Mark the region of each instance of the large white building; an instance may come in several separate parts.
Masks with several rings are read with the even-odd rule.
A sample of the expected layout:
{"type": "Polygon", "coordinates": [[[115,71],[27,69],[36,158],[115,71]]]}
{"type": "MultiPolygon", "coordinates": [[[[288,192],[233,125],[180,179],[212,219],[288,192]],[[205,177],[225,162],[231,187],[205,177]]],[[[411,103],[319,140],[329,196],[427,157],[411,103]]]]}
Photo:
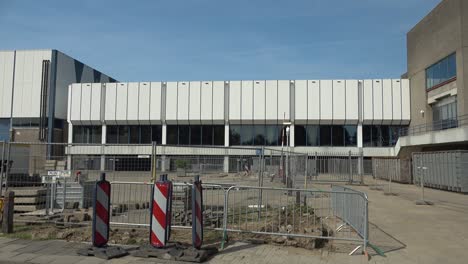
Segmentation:
{"type": "MultiPolygon", "coordinates": [[[[376,79],[372,80],[266,80],[151,82],[129,83],[83,83],[70,85],[68,103],[69,143],[149,144],[153,141],[163,145],[267,146],[276,147],[281,146],[283,124],[290,124],[290,136],[289,145],[297,151],[308,152],[337,150],[342,151],[363,151],[365,156],[392,156],[398,137],[400,128],[408,125],[410,121],[410,94],[409,81],[405,79],[376,79]]],[[[143,154],[149,150],[135,150],[121,149],[113,155],[143,154]]],[[[185,154],[190,154],[189,147],[185,154]]],[[[79,153],[87,153],[83,149],[79,153]]]]}

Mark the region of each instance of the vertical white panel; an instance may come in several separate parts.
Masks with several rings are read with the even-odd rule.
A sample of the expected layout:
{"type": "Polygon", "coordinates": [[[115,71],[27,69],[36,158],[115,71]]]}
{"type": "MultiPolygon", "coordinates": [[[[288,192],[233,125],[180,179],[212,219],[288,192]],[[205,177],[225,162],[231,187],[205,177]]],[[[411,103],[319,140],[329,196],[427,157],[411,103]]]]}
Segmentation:
{"type": "Polygon", "coordinates": [[[225,99],[224,90],[224,81],[214,81],[213,84],[213,119],[214,121],[218,121],[217,123],[223,122],[224,124],[224,102],[225,104],[224,97],[225,99]]]}
{"type": "Polygon", "coordinates": [[[343,80],[334,80],[333,83],[333,117],[334,123],[339,124],[343,124],[346,118],[346,96],[345,81],[343,80]]]}
{"type": "Polygon", "coordinates": [[[118,83],[116,88],[117,92],[116,105],[116,121],[119,123],[127,124],[127,111],[128,87],[128,83],[118,83]]]}
{"type": "Polygon", "coordinates": [[[18,117],[23,117],[22,113],[23,109],[23,100],[26,95],[23,91],[25,86],[23,78],[25,73],[25,56],[26,58],[25,52],[17,52],[16,57],[15,73],[14,80],[15,85],[14,89],[13,108],[13,116],[18,117]]]}
{"type": "Polygon", "coordinates": [[[15,52],[0,51],[0,118],[9,118],[11,115],[12,91],[13,77],[14,53],[15,52]]]}
{"type": "Polygon", "coordinates": [[[81,111],[81,84],[72,84],[71,88],[71,92],[72,104],[70,116],[71,120],[73,123],[78,122],[80,122],[81,118],[80,119],[81,111]]]}
{"type": "Polygon", "coordinates": [[[278,119],[278,81],[274,80],[267,80],[266,83],[266,118],[267,122],[272,123],[276,123],[278,119]]]}
{"type": "Polygon", "coordinates": [[[359,115],[359,98],[358,81],[356,80],[346,80],[346,123],[349,124],[354,124],[358,123],[359,115]]]}
{"type": "Polygon", "coordinates": [[[189,82],[178,82],[178,101],[177,103],[178,115],[177,117],[178,121],[188,121],[189,104],[189,82]]]}
{"type": "Polygon", "coordinates": [[[253,96],[254,100],[253,107],[253,119],[259,122],[260,123],[264,123],[266,115],[265,114],[265,99],[266,101],[265,94],[265,81],[257,80],[258,81],[254,81],[254,86],[253,90],[254,94],[253,96]]]}
{"type": "Polygon", "coordinates": [[[177,93],[177,82],[167,82],[166,89],[166,119],[169,123],[173,123],[177,121],[177,100],[178,102],[177,93]]]}
{"type": "Polygon", "coordinates": [[[383,97],[382,80],[376,79],[378,80],[373,80],[373,114],[374,112],[373,119],[373,123],[381,123],[383,119],[383,97]]]}
{"type": "Polygon", "coordinates": [[[190,107],[189,112],[189,120],[194,123],[200,122],[201,116],[201,82],[197,81],[191,81],[189,85],[190,90],[189,94],[190,94],[189,98],[190,102],[189,103],[190,107]]]}
{"type": "Polygon", "coordinates": [[[362,90],[363,90],[362,94],[363,98],[363,123],[366,124],[371,124],[373,119],[373,81],[371,80],[364,80],[363,82],[363,86],[362,90]]]}
{"type": "Polygon", "coordinates": [[[303,80],[296,80],[295,83],[295,120],[298,121],[306,121],[308,118],[308,85],[307,81],[303,80]]]}
{"type": "Polygon", "coordinates": [[[115,122],[116,118],[116,110],[117,90],[117,83],[107,83],[105,86],[106,91],[105,94],[105,115],[104,113],[105,118],[105,122],[111,124],[115,122]]]}
{"type": "Polygon", "coordinates": [[[211,122],[213,118],[213,83],[210,81],[203,81],[201,85],[201,120],[205,121],[209,121],[211,122]]]}
{"type": "Polygon", "coordinates": [[[321,80],[320,83],[320,116],[321,114],[320,121],[323,122],[330,123],[333,119],[333,84],[331,80],[321,80]]]}
{"type": "Polygon", "coordinates": [[[162,97],[162,87],[161,89],[162,83],[160,82],[151,82],[150,85],[150,97],[151,95],[150,104],[150,122],[152,123],[159,124],[161,121],[161,117],[162,97]]]}
{"type": "Polygon", "coordinates": [[[99,83],[94,83],[92,84],[91,93],[91,106],[90,119],[92,123],[96,124],[100,123],[101,117],[101,89],[102,85],[99,83]]]}
{"type": "Polygon", "coordinates": [[[30,54],[32,64],[31,65],[32,69],[31,76],[31,89],[29,90],[29,94],[27,103],[29,102],[29,112],[24,115],[31,116],[39,116],[38,113],[40,113],[40,105],[41,91],[42,73],[42,69],[43,51],[35,51],[30,54]]]}
{"type": "Polygon", "coordinates": [[[402,123],[407,124],[409,123],[410,119],[410,110],[411,112],[410,105],[410,89],[409,80],[407,79],[402,79],[401,82],[401,88],[402,95],[401,93],[402,101],[402,123]]]}
{"type": "Polygon", "coordinates": [[[142,82],[139,86],[139,90],[138,111],[138,118],[140,123],[144,123],[145,124],[149,122],[150,118],[150,102],[151,98],[150,87],[150,83],[146,82],[142,82]]]}
{"type": "Polygon", "coordinates": [[[396,124],[400,124],[402,117],[402,111],[401,113],[402,107],[401,86],[401,80],[397,79],[393,79],[395,80],[392,80],[392,88],[393,92],[392,95],[393,115],[393,123],[396,124]]]}
{"type": "Polygon", "coordinates": [[[392,84],[392,80],[388,79],[384,79],[382,85],[382,91],[383,97],[382,95],[383,111],[383,123],[386,124],[390,124],[392,123],[393,115],[393,105],[392,107],[393,101],[392,95],[393,91],[392,84]]]}
{"type": "Polygon", "coordinates": [[[90,83],[85,83],[87,84],[82,84],[81,89],[81,117],[80,119],[82,122],[89,123],[91,110],[91,87],[92,87],[90,83]]]}
{"type": "Polygon", "coordinates": [[[318,80],[309,80],[308,83],[308,98],[307,102],[308,122],[314,124],[319,122],[320,118],[320,85],[318,80]]]}
{"type": "Polygon", "coordinates": [[[278,120],[283,120],[283,116],[287,120],[291,119],[290,118],[290,81],[288,80],[279,80],[278,83],[278,120]]]}
{"type": "Polygon", "coordinates": [[[248,122],[253,120],[253,81],[247,81],[249,80],[245,81],[242,81],[241,84],[242,91],[241,94],[241,101],[242,99],[241,106],[242,104],[241,111],[241,117],[242,121],[244,121],[248,122]]]}
{"type": "Polygon", "coordinates": [[[138,121],[138,114],[139,94],[139,83],[138,83],[132,82],[134,83],[128,83],[128,90],[127,95],[128,93],[127,102],[127,120],[131,123],[137,123],[138,121]]]}
{"type": "Polygon", "coordinates": [[[230,81],[229,96],[229,120],[236,121],[240,121],[241,119],[241,82],[239,81],[230,81]]]}

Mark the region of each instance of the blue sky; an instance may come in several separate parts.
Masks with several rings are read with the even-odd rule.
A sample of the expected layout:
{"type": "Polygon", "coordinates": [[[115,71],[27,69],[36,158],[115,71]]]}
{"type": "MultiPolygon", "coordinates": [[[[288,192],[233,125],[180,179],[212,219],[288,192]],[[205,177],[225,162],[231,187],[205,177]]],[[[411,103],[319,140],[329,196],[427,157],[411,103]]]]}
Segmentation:
{"type": "Polygon", "coordinates": [[[60,50],[121,81],[277,79],[317,79],[340,78],[353,79],[398,77],[406,71],[406,33],[441,0],[290,0],[286,1],[264,0],[222,0],[110,1],[86,0],[74,1],[0,0],[0,50],[52,48],[60,50]]]}

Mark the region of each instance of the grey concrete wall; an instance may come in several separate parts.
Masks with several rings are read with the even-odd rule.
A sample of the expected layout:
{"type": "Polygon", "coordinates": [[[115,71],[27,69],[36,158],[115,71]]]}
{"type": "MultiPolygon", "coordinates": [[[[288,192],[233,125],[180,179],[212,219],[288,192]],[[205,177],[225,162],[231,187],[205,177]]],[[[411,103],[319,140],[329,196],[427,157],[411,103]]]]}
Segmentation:
{"type": "MultiPolygon", "coordinates": [[[[444,0],[412,29],[407,33],[407,49],[408,77],[410,78],[411,92],[411,126],[432,122],[432,109],[427,103],[427,96],[425,84],[425,69],[436,62],[454,52],[457,52],[457,78],[456,85],[458,88],[458,96],[464,98],[468,96],[463,93],[464,88],[463,81],[465,76],[463,66],[462,29],[462,17],[468,14],[468,3],[461,3],[468,1],[458,0],[444,0]],[[424,117],[420,114],[421,109],[425,112],[424,117]],[[462,4],[464,8],[463,13],[461,9],[462,4]]],[[[459,100],[459,114],[465,113],[465,100],[459,100]]],[[[463,31],[467,31],[467,27],[464,27],[463,31]]],[[[439,92],[433,91],[432,94],[439,92]]],[[[444,88],[439,90],[443,92],[444,88]]]]}

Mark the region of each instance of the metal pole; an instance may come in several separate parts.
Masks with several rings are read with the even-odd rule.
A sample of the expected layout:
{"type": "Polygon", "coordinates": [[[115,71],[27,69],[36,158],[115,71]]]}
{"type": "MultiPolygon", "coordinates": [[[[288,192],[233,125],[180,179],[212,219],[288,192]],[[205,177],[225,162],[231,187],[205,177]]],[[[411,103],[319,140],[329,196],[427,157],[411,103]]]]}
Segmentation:
{"type": "Polygon", "coordinates": [[[307,189],[307,185],[308,169],[308,162],[309,164],[308,158],[309,154],[307,154],[309,153],[305,154],[305,173],[304,180],[305,178],[305,182],[304,186],[306,190],[307,189]]]}
{"type": "Polygon", "coordinates": [[[8,178],[11,167],[10,169],[10,164],[11,146],[11,142],[8,142],[7,147],[7,157],[6,161],[7,161],[6,167],[5,178],[5,193],[8,189],[8,178]]]}
{"type": "Polygon", "coordinates": [[[67,180],[64,176],[63,186],[62,191],[63,189],[63,206],[62,210],[63,212],[66,208],[66,197],[67,185],[66,187],[67,183],[67,180]]]}
{"type": "MultiPolygon", "coordinates": [[[[263,180],[264,162],[264,146],[262,146],[260,156],[260,165],[259,180],[258,186],[261,187],[263,186],[263,180]]],[[[261,215],[261,211],[263,190],[260,187],[259,191],[258,208],[258,219],[260,219],[261,215]]]]}
{"type": "Polygon", "coordinates": [[[0,197],[2,197],[3,192],[3,180],[4,166],[6,165],[4,160],[5,156],[5,143],[6,142],[2,141],[2,153],[0,165],[0,197]]]}
{"type": "Polygon", "coordinates": [[[348,159],[349,167],[348,165],[349,173],[349,184],[352,184],[353,181],[352,176],[352,171],[351,156],[351,151],[349,151],[348,155],[348,159]]]}

